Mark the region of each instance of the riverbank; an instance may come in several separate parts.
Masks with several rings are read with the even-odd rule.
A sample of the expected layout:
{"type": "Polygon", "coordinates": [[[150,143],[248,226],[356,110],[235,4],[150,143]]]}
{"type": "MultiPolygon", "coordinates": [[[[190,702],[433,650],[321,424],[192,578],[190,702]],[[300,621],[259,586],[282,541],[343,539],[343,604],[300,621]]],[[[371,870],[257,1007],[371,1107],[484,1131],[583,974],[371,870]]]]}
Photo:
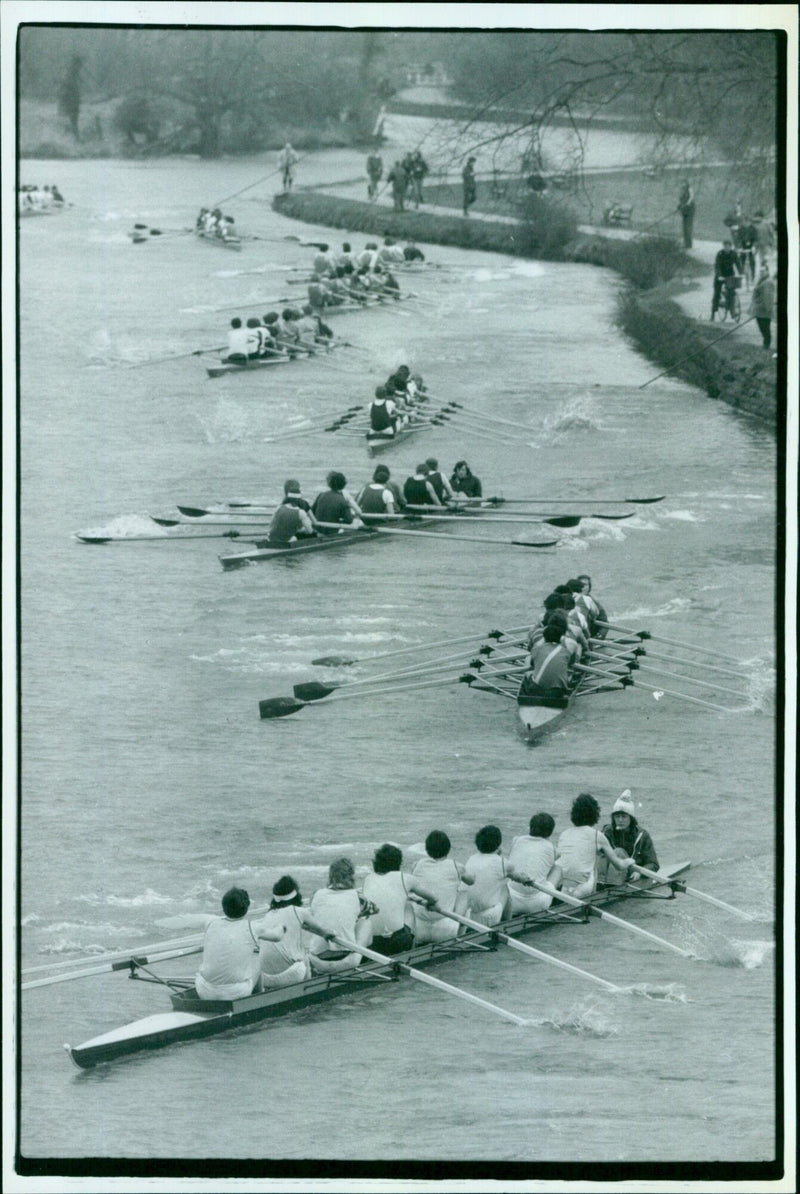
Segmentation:
{"type": "Polygon", "coordinates": [[[553,237],[545,243],[540,230],[507,216],[463,218],[456,209],[399,211],[334,194],[300,190],[274,198],[273,207],[283,215],[310,223],[430,244],[444,244],[526,257],[602,265],[620,274],[627,283],[618,303],[617,321],[621,329],[646,356],[658,366],[704,390],[709,396],[776,428],[778,420],[777,361],[744,322],[734,331],[686,313],[681,304],[698,295],[711,293],[714,266],[706,260],[710,249],[688,255],[671,238],[643,238],[584,227],[572,238],[553,237]]]}

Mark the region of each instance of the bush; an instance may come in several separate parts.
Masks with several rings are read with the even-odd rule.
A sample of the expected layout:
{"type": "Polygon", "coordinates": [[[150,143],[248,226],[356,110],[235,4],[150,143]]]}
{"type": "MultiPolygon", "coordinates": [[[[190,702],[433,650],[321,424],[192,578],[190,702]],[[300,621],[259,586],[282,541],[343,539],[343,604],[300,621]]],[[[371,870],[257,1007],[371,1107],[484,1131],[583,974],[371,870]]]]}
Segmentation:
{"type": "Polygon", "coordinates": [[[538,194],[530,193],[523,198],[520,207],[520,219],[522,226],[522,243],[524,255],[553,260],[563,260],[566,247],[577,235],[577,219],[570,209],[538,194]]]}
{"type": "Polygon", "coordinates": [[[677,241],[663,237],[640,237],[628,240],[596,236],[580,238],[569,246],[565,255],[568,261],[600,265],[614,270],[640,290],[647,290],[669,281],[679,271],[690,274],[698,271],[699,266],[688,257],[677,241]]]}

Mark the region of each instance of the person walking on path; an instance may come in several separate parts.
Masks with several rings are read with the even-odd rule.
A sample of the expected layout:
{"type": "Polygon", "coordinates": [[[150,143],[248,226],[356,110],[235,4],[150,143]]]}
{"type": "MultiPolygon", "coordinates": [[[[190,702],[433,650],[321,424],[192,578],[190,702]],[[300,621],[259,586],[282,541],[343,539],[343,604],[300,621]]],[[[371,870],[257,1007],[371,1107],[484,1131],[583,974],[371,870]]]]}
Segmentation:
{"type": "Polygon", "coordinates": [[[404,204],[405,196],[408,184],[408,175],[401,161],[397,159],[387,177],[387,182],[392,183],[392,192],[394,207],[396,211],[404,212],[404,204]]]}
{"type": "Polygon", "coordinates": [[[760,274],[752,292],[750,308],[750,312],[755,318],[762,337],[762,344],[764,349],[769,349],[771,345],[771,323],[775,301],[775,284],[769,273],[769,269],[766,264],[761,267],[760,274]]]}
{"type": "Polygon", "coordinates": [[[299,160],[299,156],[295,151],[288,139],[279,157],[279,167],[282,172],[282,181],[284,193],[290,191],[293,183],[294,173],[294,166],[299,160]]]}
{"type": "Polygon", "coordinates": [[[693,227],[695,211],[695,203],[694,192],[688,181],[685,179],[679,196],[677,210],[681,213],[684,245],[686,249],[691,249],[693,245],[693,227]]]}
{"type": "Polygon", "coordinates": [[[775,247],[775,238],[772,226],[764,217],[763,212],[759,210],[755,212],[753,223],[755,234],[755,249],[759,264],[761,268],[769,265],[769,258],[775,247]]]}
{"type": "Polygon", "coordinates": [[[463,215],[466,217],[469,213],[468,209],[475,202],[476,196],[476,182],[474,170],[474,164],[476,160],[474,157],[470,157],[467,162],[462,171],[463,195],[463,215]]]}
{"type": "Polygon", "coordinates": [[[368,196],[370,201],[374,201],[376,197],[378,185],[383,174],[383,158],[376,147],[367,157],[366,166],[368,178],[368,196]]]}

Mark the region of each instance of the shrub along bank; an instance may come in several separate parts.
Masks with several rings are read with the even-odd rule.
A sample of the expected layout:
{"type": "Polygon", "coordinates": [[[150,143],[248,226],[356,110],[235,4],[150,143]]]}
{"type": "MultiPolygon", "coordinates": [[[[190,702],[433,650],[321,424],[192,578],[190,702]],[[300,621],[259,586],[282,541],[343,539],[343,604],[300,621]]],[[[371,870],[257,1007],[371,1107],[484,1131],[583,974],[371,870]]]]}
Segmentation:
{"type": "Polygon", "coordinates": [[[578,233],[575,218],[561,207],[537,196],[529,196],[521,221],[516,224],[415,210],[399,212],[365,202],[302,190],[276,196],[272,207],[282,214],[306,222],[400,240],[450,245],[529,258],[599,265],[616,271],[628,283],[619,298],[617,319],[620,326],[642,352],[672,374],[702,388],[710,396],[775,425],[777,414],[777,394],[773,358],[753,345],[739,343],[734,334],[715,344],[711,343],[723,334],[719,324],[705,325],[686,316],[670,296],[684,284],[675,279],[706,272],[700,264],[688,257],[677,242],[664,236],[626,240],[578,233]]]}

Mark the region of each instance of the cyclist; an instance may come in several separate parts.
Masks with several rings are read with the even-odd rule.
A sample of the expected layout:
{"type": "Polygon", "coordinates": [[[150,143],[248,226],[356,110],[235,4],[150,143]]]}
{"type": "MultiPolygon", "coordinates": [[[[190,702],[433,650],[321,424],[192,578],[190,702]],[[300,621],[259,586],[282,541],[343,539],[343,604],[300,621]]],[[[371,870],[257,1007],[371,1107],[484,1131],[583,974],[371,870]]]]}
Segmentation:
{"type": "Polygon", "coordinates": [[[711,313],[711,321],[714,321],[716,313],[719,309],[724,285],[726,291],[725,302],[726,306],[731,303],[730,292],[734,291],[737,284],[733,279],[741,277],[738,254],[734,248],[732,240],[727,237],[723,242],[723,247],[716,255],[714,269],[714,277],[711,313]]]}
{"type": "Polygon", "coordinates": [[[295,164],[299,159],[298,155],[294,150],[289,141],[287,141],[279,157],[279,166],[282,171],[283,187],[285,192],[291,190],[293,179],[293,168],[295,164]]]}

